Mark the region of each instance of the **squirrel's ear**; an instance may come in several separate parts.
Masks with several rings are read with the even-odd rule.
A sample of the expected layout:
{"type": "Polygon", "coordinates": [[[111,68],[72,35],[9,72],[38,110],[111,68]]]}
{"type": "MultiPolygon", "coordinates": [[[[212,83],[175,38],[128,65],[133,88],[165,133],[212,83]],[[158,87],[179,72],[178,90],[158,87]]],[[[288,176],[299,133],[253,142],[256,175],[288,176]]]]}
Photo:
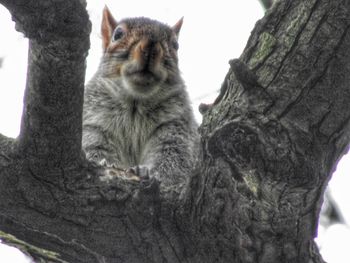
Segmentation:
{"type": "Polygon", "coordinates": [[[182,17],[172,28],[176,35],[178,36],[180,32],[183,22],[183,18],[185,17],[182,17]]]}
{"type": "Polygon", "coordinates": [[[113,32],[117,25],[117,22],[112,15],[107,6],[105,6],[103,10],[102,20],[101,29],[102,40],[103,46],[103,50],[106,50],[110,42],[113,32]]]}

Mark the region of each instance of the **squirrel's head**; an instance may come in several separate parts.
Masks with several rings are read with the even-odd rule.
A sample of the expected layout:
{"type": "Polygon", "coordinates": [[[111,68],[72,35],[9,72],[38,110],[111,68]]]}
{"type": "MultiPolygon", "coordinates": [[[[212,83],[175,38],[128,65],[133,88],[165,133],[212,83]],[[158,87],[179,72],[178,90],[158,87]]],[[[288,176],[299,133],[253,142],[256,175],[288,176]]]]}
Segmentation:
{"type": "Polygon", "coordinates": [[[171,85],[176,84],[179,80],[179,75],[177,51],[178,47],[178,37],[182,24],[182,18],[172,28],[166,25],[157,21],[142,17],[124,19],[118,22],[113,17],[106,6],[103,11],[103,16],[101,28],[105,66],[104,73],[111,77],[121,77],[125,87],[131,94],[141,97],[148,97],[160,88],[164,83],[171,85]]]}

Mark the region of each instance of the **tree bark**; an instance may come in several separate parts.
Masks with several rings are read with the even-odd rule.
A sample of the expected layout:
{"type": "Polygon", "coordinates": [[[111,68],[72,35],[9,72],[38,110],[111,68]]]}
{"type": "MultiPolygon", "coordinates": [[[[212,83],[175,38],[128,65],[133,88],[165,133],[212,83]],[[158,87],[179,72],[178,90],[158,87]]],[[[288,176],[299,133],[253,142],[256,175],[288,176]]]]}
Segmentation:
{"type": "Polygon", "coordinates": [[[28,74],[20,136],[16,139],[0,136],[0,237],[38,260],[50,262],[195,262],[319,263],[323,261],[313,240],[317,233],[318,218],[324,191],[338,161],[347,149],[350,135],[349,117],[350,91],[350,37],[350,1],[332,0],[282,0],[277,2],[256,25],[241,57],[230,61],[230,67],[219,96],[213,104],[201,108],[205,112],[201,128],[201,153],[195,172],[188,175],[188,184],[165,187],[154,179],[138,179],[127,177],[123,172],[91,166],[85,159],[81,151],[81,119],[85,61],[89,44],[90,25],[83,0],[0,0],[11,12],[17,28],[30,39],[28,74]]]}

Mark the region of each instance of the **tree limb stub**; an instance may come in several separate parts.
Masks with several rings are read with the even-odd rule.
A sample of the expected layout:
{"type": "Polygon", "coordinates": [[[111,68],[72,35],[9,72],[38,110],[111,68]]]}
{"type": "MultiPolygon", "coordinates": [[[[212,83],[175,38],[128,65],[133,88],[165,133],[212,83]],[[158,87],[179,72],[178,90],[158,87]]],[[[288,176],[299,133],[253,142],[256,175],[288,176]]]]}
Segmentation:
{"type": "Polygon", "coordinates": [[[272,263],[323,262],[313,240],[316,234],[318,217],[324,189],[338,160],[347,148],[349,140],[350,94],[348,87],[350,72],[349,45],[350,3],[341,0],[277,1],[262,20],[258,22],[241,57],[230,61],[230,69],[225,79],[220,95],[212,105],[207,105],[200,130],[202,151],[194,174],[190,175],[188,184],[163,187],[160,181],[150,178],[137,179],[122,171],[92,166],[81,157],[81,113],[85,64],[90,26],[83,1],[0,1],[11,11],[18,28],[30,38],[29,70],[20,138],[16,140],[0,136],[0,229],[11,236],[1,235],[6,241],[23,249],[23,243],[32,245],[27,251],[37,259],[48,259],[47,255],[40,255],[42,249],[50,254],[52,262],[245,262],[272,263]],[[43,12],[43,17],[32,15],[43,12]]]}
{"type": "Polygon", "coordinates": [[[274,0],[260,0],[260,2],[264,9],[267,10],[267,9],[271,8],[274,2],[274,0]]]}

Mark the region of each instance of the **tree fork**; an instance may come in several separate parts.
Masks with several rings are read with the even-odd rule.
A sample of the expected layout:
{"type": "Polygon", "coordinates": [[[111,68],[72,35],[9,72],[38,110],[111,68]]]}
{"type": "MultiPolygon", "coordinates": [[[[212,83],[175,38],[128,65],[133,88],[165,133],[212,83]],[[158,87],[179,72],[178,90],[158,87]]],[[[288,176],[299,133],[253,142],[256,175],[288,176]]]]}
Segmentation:
{"type": "Polygon", "coordinates": [[[12,13],[17,29],[23,32],[30,40],[28,75],[20,138],[15,140],[0,135],[0,227],[3,239],[39,259],[63,262],[254,262],[262,263],[293,262],[323,263],[313,239],[317,233],[317,223],[324,190],[337,163],[348,146],[350,129],[349,124],[350,38],[349,29],[350,5],[349,1],[295,0],[276,1],[273,6],[256,25],[240,58],[232,61],[219,96],[213,104],[202,106],[203,122],[200,128],[202,151],[195,172],[190,176],[188,184],[165,187],[154,179],[137,179],[117,170],[94,167],[87,163],[81,154],[81,115],[84,75],[90,25],[87,19],[84,1],[19,1],[0,0],[12,13]],[[32,14],[45,14],[42,18],[32,14]]]}

